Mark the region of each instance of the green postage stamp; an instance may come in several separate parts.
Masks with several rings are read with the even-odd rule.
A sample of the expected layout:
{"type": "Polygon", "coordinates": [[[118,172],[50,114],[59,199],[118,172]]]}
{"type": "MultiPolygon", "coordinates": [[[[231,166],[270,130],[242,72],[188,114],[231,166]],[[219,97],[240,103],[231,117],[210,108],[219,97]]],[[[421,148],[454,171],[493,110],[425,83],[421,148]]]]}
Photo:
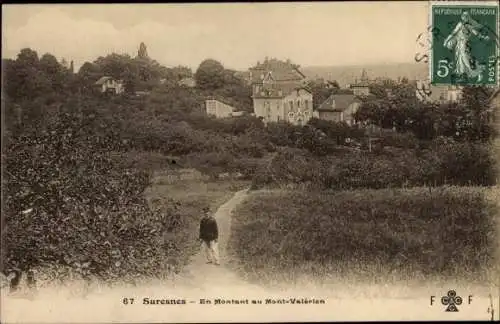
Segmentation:
{"type": "Polygon", "coordinates": [[[429,68],[431,83],[446,85],[486,85],[497,86],[499,82],[498,72],[499,60],[499,40],[498,36],[499,20],[499,7],[498,2],[456,2],[441,1],[430,3],[431,44],[429,68]]]}

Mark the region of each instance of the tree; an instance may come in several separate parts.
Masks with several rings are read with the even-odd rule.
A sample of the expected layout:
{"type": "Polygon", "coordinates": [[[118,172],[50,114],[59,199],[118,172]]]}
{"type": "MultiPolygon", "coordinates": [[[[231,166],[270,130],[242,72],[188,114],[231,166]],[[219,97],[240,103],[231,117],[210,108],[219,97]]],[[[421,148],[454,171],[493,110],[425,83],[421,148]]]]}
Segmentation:
{"type": "Polygon", "coordinates": [[[316,108],[320,106],[330,95],[334,94],[334,92],[339,89],[338,88],[332,87],[327,83],[325,83],[323,79],[319,79],[315,80],[312,80],[308,82],[307,87],[310,89],[314,99],[313,104],[314,108],[316,108]]]}
{"type": "Polygon", "coordinates": [[[28,100],[38,97],[50,91],[51,87],[50,81],[45,73],[41,73],[40,68],[40,61],[37,52],[28,48],[25,48],[20,51],[15,61],[7,61],[8,66],[6,66],[5,73],[6,87],[9,97],[15,101],[28,100]]]}
{"type": "Polygon", "coordinates": [[[33,67],[36,68],[38,67],[39,59],[37,52],[29,48],[23,48],[18,55],[16,61],[20,64],[33,67]]]}
{"type": "Polygon", "coordinates": [[[193,77],[193,74],[191,68],[184,66],[180,66],[181,65],[171,68],[171,72],[176,80],[180,80],[184,78],[191,77],[193,77]]]}
{"type": "Polygon", "coordinates": [[[196,81],[197,86],[201,89],[208,90],[214,90],[220,88],[224,85],[224,80],[225,70],[222,64],[216,60],[210,59],[205,59],[199,66],[194,76],[196,81]]]}
{"type": "Polygon", "coordinates": [[[141,41],[140,46],[138,52],[138,58],[143,59],[149,58],[147,51],[146,45],[142,42],[141,41]]]}
{"type": "Polygon", "coordinates": [[[65,67],[58,62],[55,56],[51,54],[47,53],[40,58],[39,64],[39,68],[41,72],[45,73],[52,86],[52,90],[56,92],[62,92],[64,89],[68,80],[69,71],[65,69],[65,67]]]}
{"type": "Polygon", "coordinates": [[[490,139],[495,135],[494,127],[491,123],[492,112],[490,108],[489,98],[491,98],[492,90],[486,87],[473,87],[467,86],[463,88],[463,98],[461,105],[467,112],[467,119],[469,138],[471,140],[478,140],[485,141],[490,139]]]}
{"type": "Polygon", "coordinates": [[[98,80],[98,79],[102,74],[102,72],[98,65],[89,62],[85,62],[80,68],[77,74],[78,84],[80,88],[84,91],[90,91],[94,82],[98,80]]]}

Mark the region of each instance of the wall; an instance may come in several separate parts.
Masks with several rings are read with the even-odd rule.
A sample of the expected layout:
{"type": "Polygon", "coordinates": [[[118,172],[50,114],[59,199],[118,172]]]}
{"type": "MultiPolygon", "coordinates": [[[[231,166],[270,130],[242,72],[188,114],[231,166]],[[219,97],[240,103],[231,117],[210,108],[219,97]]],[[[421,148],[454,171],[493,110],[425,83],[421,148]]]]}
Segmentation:
{"type": "Polygon", "coordinates": [[[231,117],[234,110],[234,107],[228,105],[216,100],[210,99],[206,101],[206,109],[207,115],[212,115],[218,118],[224,118],[231,117]]]}
{"type": "Polygon", "coordinates": [[[284,112],[283,101],[281,98],[253,98],[254,106],[254,112],[256,117],[262,117],[265,122],[276,122],[280,121],[285,120],[285,116],[284,112]]]}
{"type": "Polygon", "coordinates": [[[300,124],[305,125],[313,116],[313,98],[311,94],[303,89],[297,90],[299,91],[294,91],[290,94],[284,98],[285,104],[286,115],[289,122],[293,124],[300,124]],[[301,117],[297,116],[291,119],[287,116],[289,112],[295,112],[293,113],[302,112],[301,117]]]}
{"type": "Polygon", "coordinates": [[[330,121],[339,122],[341,118],[341,116],[340,112],[330,111],[318,111],[318,118],[321,119],[330,121]]]}
{"type": "Polygon", "coordinates": [[[312,94],[302,89],[298,91],[294,91],[285,97],[283,98],[253,98],[254,106],[254,112],[257,117],[263,117],[265,122],[272,122],[287,121],[298,125],[298,121],[294,118],[290,119],[289,112],[297,113],[300,109],[301,113],[306,113],[301,118],[304,125],[308,120],[312,118],[313,114],[312,115],[313,99],[312,94]]]}
{"type": "Polygon", "coordinates": [[[369,95],[369,88],[367,87],[358,87],[354,86],[352,87],[353,93],[354,95],[359,96],[365,96],[369,95]]]}
{"type": "Polygon", "coordinates": [[[354,124],[355,121],[353,116],[359,108],[360,107],[360,103],[356,102],[352,102],[348,107],[343,113],[343,121],[344,121],[350,125],[354,124]]]}

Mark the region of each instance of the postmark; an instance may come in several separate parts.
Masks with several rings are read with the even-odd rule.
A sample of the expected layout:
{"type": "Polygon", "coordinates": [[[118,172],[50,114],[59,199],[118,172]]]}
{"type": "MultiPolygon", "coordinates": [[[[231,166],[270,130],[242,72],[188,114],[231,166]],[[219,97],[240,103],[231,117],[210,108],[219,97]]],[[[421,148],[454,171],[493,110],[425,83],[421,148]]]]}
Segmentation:
{"type": "Polygon", "coordinates": [[[437,85],[484,85],[497,86],[499,82],[498,73],[499,52],[498,27],[499,8],[498,3],[482,2],[432,2],[430,8],[430,27],[429,70],[431,83],[437,85]]]}

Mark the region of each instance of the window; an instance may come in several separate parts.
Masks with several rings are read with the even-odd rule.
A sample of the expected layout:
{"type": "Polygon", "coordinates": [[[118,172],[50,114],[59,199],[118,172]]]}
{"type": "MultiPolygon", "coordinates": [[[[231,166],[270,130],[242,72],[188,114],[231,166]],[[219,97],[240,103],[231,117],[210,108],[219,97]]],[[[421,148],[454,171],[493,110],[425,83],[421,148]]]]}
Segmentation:
{"type": "Polygon", "coordinates": [[[300,102],[300,100],[297,100],[297,107],[300,108],[301,107],[300,102]]]}
{"type": "Polygon", "coordinates": [[[293,110],[293,101],[291,101],[289,102],[290,110],[293,110]]]}
{"type": "Polygon", "coordinates": [[[307,100],[305,100],[305,109],[308,110],[309,108],[309,101],[307,100]]]}

